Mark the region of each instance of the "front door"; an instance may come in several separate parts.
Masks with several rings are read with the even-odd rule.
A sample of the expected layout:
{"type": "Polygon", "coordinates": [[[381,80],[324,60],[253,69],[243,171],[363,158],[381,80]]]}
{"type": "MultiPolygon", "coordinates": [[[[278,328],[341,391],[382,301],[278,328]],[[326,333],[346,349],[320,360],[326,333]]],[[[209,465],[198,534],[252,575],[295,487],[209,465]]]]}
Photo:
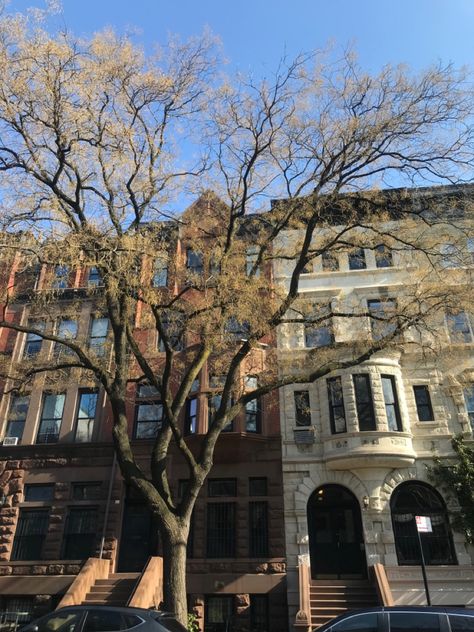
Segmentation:
{"type": "Polygon", "coordinates": [[[337,485],[326,485],[315,491],[308,502],[308,526],[311,566],[313,578],[362,578],[367,576],[367,570],[364,546],[360,508],[357,499],[346,489],[337,485]]]}
{"type": "Polygon", "coordinates": [[[157,540],[156,531],[153,527],[153,523],[151,513],[147,506],[133,502],[126,501],[124,511],[118,563],[118,572],[141,572],[149,556],[156,553],[157,540]]]}

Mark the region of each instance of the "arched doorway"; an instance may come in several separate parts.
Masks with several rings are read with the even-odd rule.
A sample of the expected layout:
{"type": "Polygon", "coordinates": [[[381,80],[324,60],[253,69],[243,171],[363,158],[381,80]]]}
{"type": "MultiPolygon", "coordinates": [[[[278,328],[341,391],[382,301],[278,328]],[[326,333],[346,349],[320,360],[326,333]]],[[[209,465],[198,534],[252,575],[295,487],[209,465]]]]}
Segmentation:
{"type": "Polygon", "coordinates": [[[417,515],[430,517],[433,531],[429,533],[420,533],[425,561],[427,565],[457,564],[447,512],[444,501],[435,489],[424,483],[413,481],[399,484],[392,495],[390,504],[397,556],[399,565],[421,565],[421,559],[415,517],[417,515]]]}
{"type": "Polygon", "coordinates": [[[362,578],[367,576],[367,569],[363,536],[360,506],[355,496],[347,489],[338,485],[333,484],[320,487],[311,496],[308,502],[308,530],[312,578],[362,578]]]}

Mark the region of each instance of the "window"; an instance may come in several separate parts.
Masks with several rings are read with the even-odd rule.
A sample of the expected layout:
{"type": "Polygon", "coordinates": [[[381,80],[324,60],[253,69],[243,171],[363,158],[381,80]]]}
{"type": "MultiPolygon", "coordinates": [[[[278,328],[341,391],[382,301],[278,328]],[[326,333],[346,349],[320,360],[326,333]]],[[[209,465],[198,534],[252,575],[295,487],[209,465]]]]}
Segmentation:
{"type": "Polygon", "coordinates": [[[268,632],[269,628],[269,619],[268,596],[265,594],[254,594],[250,596],[250,630],[253,632],[268,632]]]}
{"type": "Polygon", "coordinates": [[[368,309],[370,316],[370,324],[372,333],[372,337],[375,342],[386,337],[390,337],[397,329],[396,314],[396,300],[388,298],[386,299],[376,299],[368,301],[368,309]]]}
{"type": "Polygon", "coordinates": [[[29,396],[24,396],[14,395],[11,401],[5,436],[8,437],[16,437],[20,443],[22,437],[26,421],[29,404],[29,396]]]}
{"type": "Polygon", "coordinates": [[[198,275],[202,275],[204,269],[203,262],[203,257],[202,253],[197,252],[190,248],[186,249],[186,266],[189,272],[198,275]]]}
{"type": "Polygon", "coordinates": [[[413,387],[416,405],[417,409],[417,413],[419,421],[433,421],[434,419],[433,411],[430,396],[429,389],[427,385],[415,385],[413,387]]]}
{"type": "Polygon", "coordinates": [[[295,420],[297,426],[307,426],[311,425],[311,412],[309,395],[309,391],[305,390],[303,391],[294,391],[295,420]]]}
{"type": "Polygon", "coordinates": [[[192,434],[196,433],[197,429],[198,400],[196,397],[194,397],[187,400],[186,406],[185,421],[185,434],[192,434]]]}
{"type": "Polygon", "coordinates": [[[339,270],[339,263],[338,259],[336,255],[330,251],[324,251],[321,256],[322,268],[325,271],[335,271],[339,270]]]}
{"type": "Polygon", "coordinates": [[[74,507],[69,509],[66,521],[63,544],[63,559],[71,559],[78,560],[88,558],[94,554],[97,530],[97,508],[93,507],[74,507]]]}
{"type": "Polygon", "coordinates": [[[53,277],[51,287],[55,289],[64,289],[68,287],[69,283],[69,267],[64,265],[57,265],[54,269],[53,277]]]}
{"type": "Polygon", "coordinates": [[[249,480],[249,496],[267,496],[267,477],[250,477],[249,480]]]}
{"type": "Polygon", "coordinates": [[[228,479],[208,479],[208,497],[233,497],[237,495],[237,481],[233,478],[228,479]]]}
{"type": "Polygon", "coordinates": [[[381,378],[383,394],[387,419],[388,427],[390,431],[403,431],[396,389],[395,377],[391,375],[382,375],[381,378]]]}
{"type": "Polygon", "coordinates": [[[80,625],[83,615],[82,611],[61,610],[61,611],[52,613],[48,616],[40,619],[38,622],[38,632],[73,632],[80,629],[80,625]]]}
{"type": "Polygon", "coordinates": [[[233,605],[233,596],[209,596],[206,598],[205,617],[205,624],[204,628],[206,632],[230,632],[232,629],[233,605]]]}
{"type": "Polygon", "coordinates": [[[346,422],[342,388],[341,377],[335,377],[327,380],[331,429],[332,434],[346,432],[346,422]]]}
{"type": "Polygon", "coordinates": [[[442,244],[440,249],[442,257],[440,263],[443,268],[456,268],[460,267],[461,262],[458,249],[454,244],[450,243],[442,244]]]}
{"type": "Polygon", "coordinates": [[[415,630],[418,632],[440,632],[440,618],[439,614],[430,612],[389,612],[390,622],[390,632],[407,632],[415,630]]]}
{"type": "Polygon", "coordinates": [[[147,385],[140,385],[138,389],[137,400],[135,406],[135,439],[152,439],[156,437],[162,426],[163,420],[163,407],[159,400],[159,393],[153,386],[147,385]]]}
{"type": "Polygon", "coordinates": [[[158,256],[154,261],[153,270],[152,287],[166,287],[168,282],[168,260],[167,255],[163,253],[158,256]]]}
{"type": "Polygon", "coordinates": [[[448,615],[451,631],[452,632],[474,632],[474,616],[464,615],[450,614],[448,615]]]}
{"type": "MultiPolygon", "coordinates": [[[[208,397],[208,424],[210,428],[214,420],[216,413],[220,407],[222,399],[221,393],[208,397]]],[[[224,427],[223,432],[233,432],[233,421],[231,421],[224,427]]],[[[232,404],[232,400],[229,400],[229,406],[233,405],[232,404]]]]}
{"type": "Polygon", "coordinates": [[[463,391],[466,408],[471,427],[474,432],[474,384],[472,384],[467,387],[463,391]]]}
{"type": "Polygon", "coordinates": [[[65,400],[65,394],[48,394],[44,396],[41,418],[36,443],[53,443],[58,441],[62,418],[65,400]]]}
{"type": "Polygon", "coordinates": [[[98,356],[103,356],[105,352],[109,323],[108,318],[98,317],[93,317],[90,322],[89,341],[89,348],[98,356]]]}
{"type": "MultiPolygon", "coordinates": [[[[67,341],[73,341],[76,339],[78,330],[78,324],[76,320],[67,319],[63,319],[59,321],[57,333],[58,337],[67,341]]],[[[56,341],[54,348],[54,353],[56,357],[62,354],[66,355],[74,353],[73,351],[66,346],[56,341]]]]}
{"type": "Polygon", "coordinates": [[[21,509],[14,538],[11,560],[40,560],[42,555],[42,550],[45,536],[48,530],[49,516],[49,509],[45,509],[31,510],[21,509]]]}
{"type": "Polygon", "coordinates": [[[72,499],[81,501],[96,500],[100,499],[102,495],[102,482],[88,482],[86,483],[72,483],[72,499]]]}
{"type": "Polygon", "coordinates": [[[75,437],[75,442],[91,442],[93,439],[94,424],[98,397],[98,392],[91,390],[80,390],[79,393],[78,407],[76,412],[75,437]]]}
{"type": "Polygon", "coordinates": [[[122,614],[111,609],[104,611],[89,609],[87,613],[86,619],[83,627],[82,632],[118,632],[143,622],[141,618],[122,614]],[[125,617],[131,618],[131,622],[127,625],[125,617]]]}
{"type": "MultiPolygon", "coordinates": [[[[40,353],[43,340],[42,336],[32,332],[26,333],[26,340],[23,355],[24,358],[32,358],[36,356],[40,353]]],[[[44,321],[29,321],[27,325],[30,329],[35,329],[44,333],[45,325],[44,321]]]]}
{"type": "Polygon", "coordinates": [[[375,259],[377,268],[385,268],[394,266],[393,265],[392,251],[384,244],[381,244],[375,247],[375,259]]]}
{"type": "Polygon", "coordinates": [[[353,376],[353,379],[357,413],[360,431],[370,431],[376,429],[376,424],[371,389],[369,374],[358,374],[353,376]]]}
{"type": "Polygon", "coordinates": [[[308,319],[304,324],[305,347],[310,348],[329,346],[334,342],[334,338],[332,329],[331,312],[331,305],[319,305],[314,313],[308,319]],[[310,322],[313,320],[317,320],[319,322],[310,322]]]}
{"type": "Polygon", "coordinates": [[[55,484],[26,484],[24,490],[24,502],[35,502],[52,501],[54,497],[55,484]]]}
{"type": "Polygon", "coordinates": [[[474,262],[474,237],[467,239],[467,250],[470,256],[469,259],[469,263],[472,265],[474,262]]]}
{"type": "Polygon", "coordinates": [[[230,317],[227,321],[225,325],[225,332],[233,342],[239,342],[247,340],[249,336],[250,332],[250,324],[246,321],[239,322],[235,317],[230,317]]]}
{"type": "Polygon", "coordinates": [[[350,252],[348,257],[349,265],[349,269],[352,270],[366,269],[365,253],[363,248],[356,248],[351,252],[350,252]]]}
{"type": "Polygon", "coordinates": [[[235,557],[235,502],[214,502],[207,505],[207,557],[212,558],[218,558],[235,557]]]}
{"type": "Polygon", "coordinates": [[[378,623],[378,617],[377,612],[371,612],[347,617],[332,627],[330,632],[378,632],[379,628],[378,623]]]}
{"type": "MultiPolygon", "coordinates": [[[[257,433],[261,433],[261,407],[259,398],[256,398],[246,403],[245,408],[245,428],[246,432],[257,433]]],[[[258,382],[256,376],[247,376],[245,379],[245,388],[250,391],[255,390],[258,386],[258,382]]]]}
{"type": "MultiPolygon", "coordinates": [[[[250,276],[258,259],[259,251],[259,247],[253,246],[246,250],[246,276],[250,276]]],[[[254,272],[254,277],[260,277],[260,269],[261,268],[257,267],[254,272]]]]}
{"type": "Polygon", "coordinates": [[[102,277],[97,267],[94,266],[89,268],[88,275],[87,284],[88,288],[99,287],[103,285],[102,277]]]}
{"type": "Polygon", "coordinates": [[[249,503],[249,557],[263,557],[268,556],[268,505],[266,501],[253,501],[249,503]]]}
{"type": "Polygon", "coordinates": [[[451,312],[446,315],[446,319],[449,333],[450,341],[454,343],[469,343],[473,341],[473,334],[469,316],[463,311],[455,313],[451,312]]]}
{"type": "MultiPolygon", "coordinates": [[[[180,351],[184,349],[184,316],[178,313],[168,310],[161,313],[161,324],[167,341],[172,351],[180,351]]],[[[159,352],[165,352],[165,344],[162,338],[160,337],[158,346],[159,352]]]]}

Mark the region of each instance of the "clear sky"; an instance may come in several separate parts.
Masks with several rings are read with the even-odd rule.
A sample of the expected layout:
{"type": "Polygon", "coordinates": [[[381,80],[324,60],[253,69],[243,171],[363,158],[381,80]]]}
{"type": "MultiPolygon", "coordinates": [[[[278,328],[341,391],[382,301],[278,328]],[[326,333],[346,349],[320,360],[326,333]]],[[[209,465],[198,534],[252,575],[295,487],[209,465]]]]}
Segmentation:
{"type": "MultiPolygon", "coordinates": [[[[322,47],[330,40],[341,46],[354,43],[363,66],[368,70],[376,70],[385,63],[405,62],[418,69],[438,60],[453,62],[457,65],[474,65],[474,0],[237,0],[131,0],[63,0],[63,15],[54,21],[59,25],[63,24],[78,35],[86,35],[108,26],[113,26],[122,33],[133,27],[139,29],[133,40],[148,47],[155,41],[164,42],[168,33],[177,33],[184,37],[200,33],[206,25],[222,39],[226,56],[233,66],[245,71],[251,70],[257,74],[270,72],[285,51],[289,56],[322,47]]],[[[28,6],[44,6],[41,0],[10,0],[10,10],[22,10],[28,6]]]]}

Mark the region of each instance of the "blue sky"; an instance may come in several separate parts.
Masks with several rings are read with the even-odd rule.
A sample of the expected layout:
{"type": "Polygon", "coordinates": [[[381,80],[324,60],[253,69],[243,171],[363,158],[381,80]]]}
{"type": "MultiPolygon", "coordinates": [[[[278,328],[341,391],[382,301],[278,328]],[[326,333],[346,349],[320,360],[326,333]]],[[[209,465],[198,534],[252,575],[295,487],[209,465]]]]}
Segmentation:
{"type": "MultiPolygon", "coordinates": [[[[452,61],[457,65],[472,64],[474,57],[474,0],[468,0],[352,0],[241,0],[237,2],[218,0],[132,0],[63,0],[63,15],[55,20],[55,24],[63,24],[78,35],[86,35],[111,25],[121,33],[135,26],[139,32],[133,39],[147,47],[155,41],[164,42],[168,33],[178,33],[184,37],[200,33],[206,25],[222,39],[226,56],[233,66],[245,71],[251,70],[258,75],[270,73],[285,50],[289,56],[322,47],[331,40],[341,47],[354,42],[362,65],[368,70],[374,71],[387,62],[405,62],[416,68],[422,68],[440,59],[445,62],[452,61]]],[[[22,10],[28,6],[43,6],[41,0],[10,0],[10,10],[22,10]]]]}

